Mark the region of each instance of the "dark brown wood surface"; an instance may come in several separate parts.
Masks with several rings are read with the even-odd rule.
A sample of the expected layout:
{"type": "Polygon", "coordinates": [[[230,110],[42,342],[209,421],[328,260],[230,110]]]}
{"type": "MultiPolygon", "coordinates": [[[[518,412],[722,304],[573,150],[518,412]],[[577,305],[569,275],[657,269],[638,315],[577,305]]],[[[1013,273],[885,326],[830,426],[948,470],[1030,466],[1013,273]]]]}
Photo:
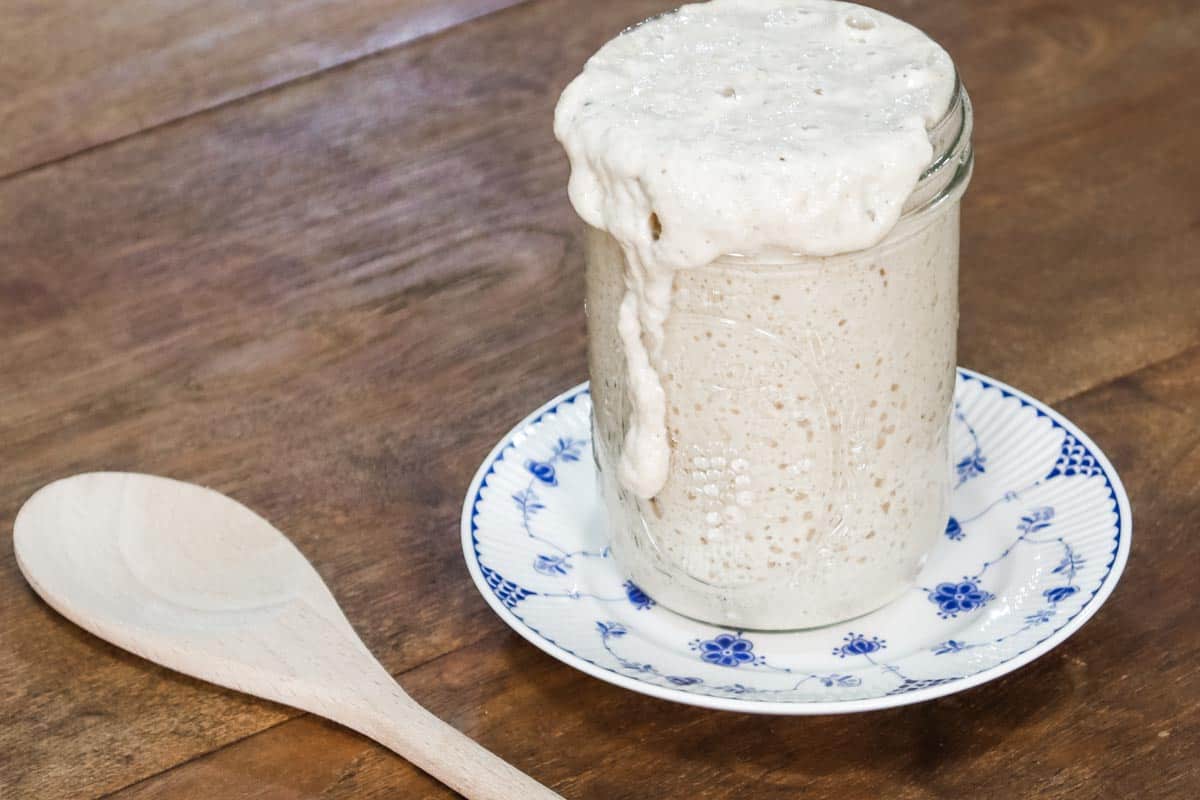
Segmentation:
{"type": "Polygon", "coordinates": [[[0,233],[0,738],[0,798],[373,798],[449,796],[439,785],[369,741],[320,720],[171,674],[94,639],[53,614],[20,579],[7,533],[20,503],[41,484],[72,472],[105,468],[159,473],[214,486],[265,514],[313,560],[373,652],[430,709],[569,798],[1200,797],[1200,625],[1194,569],[1200,554],[1200,166],[1200,5],[1191,2],[893,0],[879,5],[927,29],[953,53],[976,104],[977,170],[963,209],[961,361],[1052,402],[1096,438],[1120,470],[1132,497],[1137,535],[1127,571],[1110,603],[1063,647],[1000,681],[921,706],[845,717],[765,718],[687,708],[623,691],[560,665],[508,631],[471,586],[458,545],[459,506],[473,471],[497,438],[532,407],[585,377],[580,230],[565,196],[566,163],[549,130],[556,95],[593,50],[627,24],[671,6],[662,0],[240,3],[27,1],[0,5],[0,233]]]}

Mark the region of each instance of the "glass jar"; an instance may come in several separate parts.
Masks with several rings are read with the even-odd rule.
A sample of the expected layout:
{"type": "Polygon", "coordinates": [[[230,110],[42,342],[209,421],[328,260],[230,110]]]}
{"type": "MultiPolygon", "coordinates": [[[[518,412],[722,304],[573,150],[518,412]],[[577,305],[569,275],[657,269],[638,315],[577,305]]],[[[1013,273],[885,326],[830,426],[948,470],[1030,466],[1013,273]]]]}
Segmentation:
{"type": "Polygon", "coordinates": [[[948,432],[955,384],[959,207],[972,170],[970,101],[960,84],[943,120],[930,131],[935,153],[892,232],[872,248],[826,258],[770,254],[728,255],[702,267],[677,272],[658,370],[667,399],[667,427],[671,451],[669,477],[658,495],[642,501],[620,484],[616,470],[630,414],[625,357],[616,326],[626,267],[621,248],[607,233],[589,228],[586,245],[589,349],[595,449],[614,558],[636,584],[663,605],[687,616],[737,628],[780,629],[820,626],[864,614],[889,602],[910,586],[947,521],[951,477],[948,432]]]}

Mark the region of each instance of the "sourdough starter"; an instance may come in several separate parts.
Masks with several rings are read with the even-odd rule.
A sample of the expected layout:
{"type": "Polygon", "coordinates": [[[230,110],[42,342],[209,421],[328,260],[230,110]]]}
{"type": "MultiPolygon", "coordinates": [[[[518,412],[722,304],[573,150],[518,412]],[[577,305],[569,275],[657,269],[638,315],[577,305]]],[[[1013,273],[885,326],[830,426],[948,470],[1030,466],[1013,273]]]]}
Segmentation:
{"type": "Polygon", "coordinates": [[[909,586],[925,554],[946,524],[949,477],[947,430],[954,381],[959,197],[969,174],[969,151],[930,136],[957,112],[960,139],[969,135],[969,110],[946,53],[919,30],[877,11],[823,0],[713,0],[649,21],[606,44],[564,92],[556,114],[556,132],[571,160],[570,200],[588,225],[588,309],[596,452],[617,560],[637,584],[666,606],[698,618],[741,627],[806,627],[848,618],[884,604],[909,586]],[[914,203],[932,173],[942,174],[943,191],[914,203]],[[960,179],[947,180],[941,150],[960,159],[960,179]]]}

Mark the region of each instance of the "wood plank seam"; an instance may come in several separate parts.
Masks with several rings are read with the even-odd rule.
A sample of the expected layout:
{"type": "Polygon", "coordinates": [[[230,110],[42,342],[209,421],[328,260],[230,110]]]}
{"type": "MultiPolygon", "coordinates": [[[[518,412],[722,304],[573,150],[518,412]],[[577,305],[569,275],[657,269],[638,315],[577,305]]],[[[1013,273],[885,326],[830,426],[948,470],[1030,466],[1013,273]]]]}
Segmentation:
{"type": "MultiPolygon", "coordinates": [[[[1085,396],[1095,391],[1101,390],[1121,381],[1129,379],[1186,355],[1200,348],[1200,341],[1196,341],[1164,357],[1152,360],[1120,374],[1103,379],[1096,383],[1060,397],[1053,398],[1052,402],[1057,406],[1085,396]]],[[[1167,408],[1174,411],[1182,411],[1167,404],[1162,404],[1167,408]]],[[[1162,402],[1156,399],[1155,402],[1162,402]]]]}
{"type": "Polygon", "coordinates": [[[168,118],[122,135],[116,136],[62,155],[22,167],[0,175],[0,182],[30,174],[109,147],[154,131],[166,130],[189,119],[239,105],[248,100],[255,99],[302,84],[329,73],[336,72],[368,60],[387,55],[409,46],[442,36],[456,29],[511,10],[532,0],[515,0],[510,5],[459,21],[449,26],[430,31],[410,39],[352,56],[333,65],[291,76],[278,82],[265,85],[251,91],[206,105],[186,113],[168,118]]]}
{"type": "MultiPolygon", "coordinates": [[[[187,766],[192,763],[269,732],[279,727],[313,715],[307,712],[285,706],[279,706],[263,699],[261,704],[276,706],[288,714],[286,718],[270,724],[245,735],[221,744],[213,749],[197,754],[97,796],[93,800],[104,800],[115,797],[142,784],[187,766]]],[[[499,627],[495,630],[487,631],[477,638],[462,645],[410,666],[399,672],[391,673],[393,678],[398,681],[406,675],[479,644],[489,639],[499,637],[518,638],[508,627],[499,627]]],[[[371,740],[363,736],[364,745],[371,745],[371,740]]]]}
{"type": "Polygon", "coordinates": [[[123,792],[133,789],[161,775],[183,767],[217,753],[288,723],[305,716],[312,716],[304,712],[296,712],[295,715],[271,724],[258,730],[241,737],[223,743],[207,751],[199,753],[155,773],[144,776],[127,784],[99,795],[95,796],[94,800],[105,800],[116,796],[123,792]]]}

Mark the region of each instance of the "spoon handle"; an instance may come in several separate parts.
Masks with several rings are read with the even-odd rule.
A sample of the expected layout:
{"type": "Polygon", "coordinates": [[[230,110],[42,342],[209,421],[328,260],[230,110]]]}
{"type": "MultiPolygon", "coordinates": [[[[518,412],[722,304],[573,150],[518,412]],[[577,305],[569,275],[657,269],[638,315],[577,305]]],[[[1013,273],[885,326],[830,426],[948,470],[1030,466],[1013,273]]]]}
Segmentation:
{"type": "Polygon", "coordinates": [[[421,706],[397,685],[393,684],[392,690],[373,707],[371,712],[359,720],[344,719],[344,723],[400,755],[469,800],[564,800],[561,796],[514,767],[421,706]]]}

